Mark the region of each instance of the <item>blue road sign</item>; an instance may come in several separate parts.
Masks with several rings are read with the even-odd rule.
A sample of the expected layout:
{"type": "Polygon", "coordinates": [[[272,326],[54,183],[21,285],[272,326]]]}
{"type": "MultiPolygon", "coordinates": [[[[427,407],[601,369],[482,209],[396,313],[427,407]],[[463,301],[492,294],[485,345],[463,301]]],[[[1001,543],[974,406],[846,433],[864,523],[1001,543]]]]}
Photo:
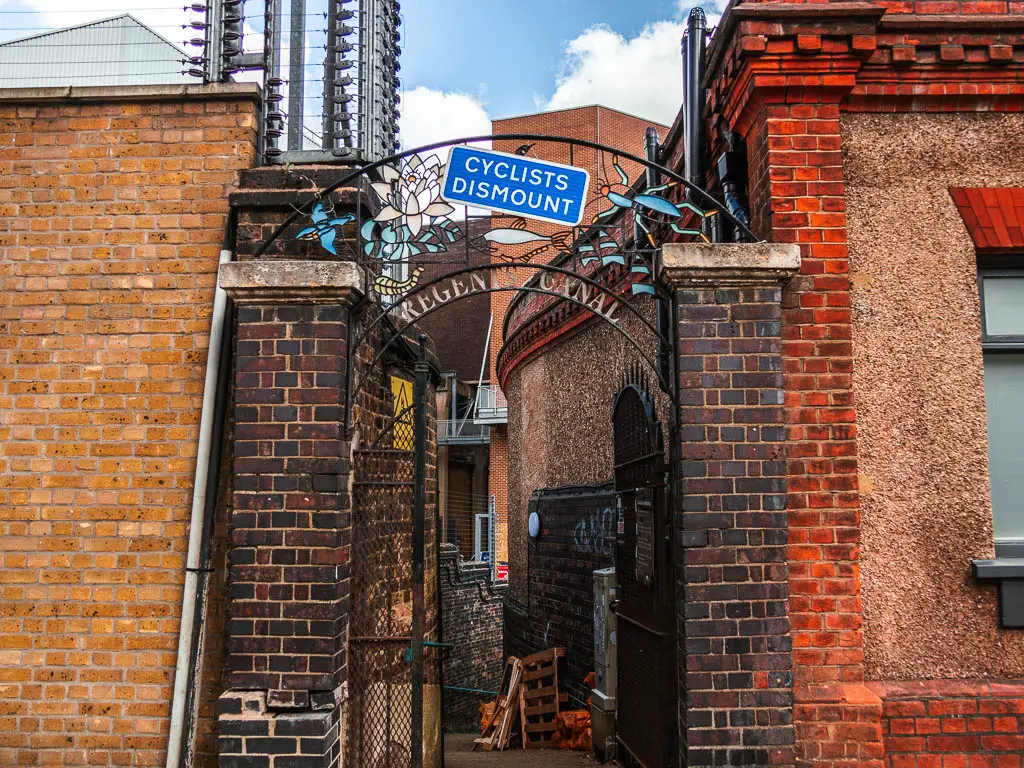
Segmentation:
{"type": "Polygon", "coordinates": [[[583,214],[589,182],[589,173],[581,168],[505,153],[462,146],[451,148],[442,186],[442,196],[446,201],[568,226],[578,225],[583,214]]]}

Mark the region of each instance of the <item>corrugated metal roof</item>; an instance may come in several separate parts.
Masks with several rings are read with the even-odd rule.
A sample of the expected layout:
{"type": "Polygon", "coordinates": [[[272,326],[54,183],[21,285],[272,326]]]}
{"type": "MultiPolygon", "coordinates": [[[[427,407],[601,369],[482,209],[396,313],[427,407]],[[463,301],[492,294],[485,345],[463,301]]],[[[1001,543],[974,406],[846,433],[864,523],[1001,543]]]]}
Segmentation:
{"type": "Polygon", "coordinates": [[[163,84],[194,83],[195,79],[181,72],[186,66],[182,61],[187,54],[129,14],[0,43],[0,88],[163,84]]]}

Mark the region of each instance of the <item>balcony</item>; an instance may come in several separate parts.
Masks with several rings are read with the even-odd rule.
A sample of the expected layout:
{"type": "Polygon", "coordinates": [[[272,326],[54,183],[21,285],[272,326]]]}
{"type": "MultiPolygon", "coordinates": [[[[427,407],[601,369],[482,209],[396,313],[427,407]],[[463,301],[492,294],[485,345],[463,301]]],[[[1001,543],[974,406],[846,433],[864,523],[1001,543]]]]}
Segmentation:
{"type": "Polygon", "coordinates": [[[506,398],[500,387],[492,385],[490,386],[481,386],[477,391],[474,418],[475,424],[482,425],[506,424],[508,420],[508,410],[506,398]]]}
{"type": "Polygon", "coordinates": [[[467,419],[459,420],[437,420],[437,441],[439,445],[484,445],[490,443],[490,428],[467,419]]]}

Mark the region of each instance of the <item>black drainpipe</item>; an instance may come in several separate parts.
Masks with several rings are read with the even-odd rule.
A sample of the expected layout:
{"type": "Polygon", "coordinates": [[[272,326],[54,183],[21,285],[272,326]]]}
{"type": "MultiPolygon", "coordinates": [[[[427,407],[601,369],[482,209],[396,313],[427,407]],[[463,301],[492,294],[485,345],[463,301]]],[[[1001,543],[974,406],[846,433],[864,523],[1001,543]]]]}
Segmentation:
{"type": "MultiPolygon", "coordinates": [[[[717,171],[727,209],[742,223],[749,226],[749,219],[747,195],[748,176],[747,172],[746,149],[742,138],[730,130],[723,120],[721,132],[727,142],[727,150],[718,158],[717,171]]],[[[745,236],[737,227],[732,227],[732,241],[742,242],[745,236]]]]}
{"type": "MultiPolygon", "coordinates": [[[[706,191],[705,136],[703,113],[705,100],[702,84],[705,69],[707,24],[704,12],[700,7],[691,9],[681,43],[683,70],[683,129],[684,151],[684,174],[689,182],[706,191]]],[[[690,191],[687,199],[696,204],[702,204],[690,191]]]]}

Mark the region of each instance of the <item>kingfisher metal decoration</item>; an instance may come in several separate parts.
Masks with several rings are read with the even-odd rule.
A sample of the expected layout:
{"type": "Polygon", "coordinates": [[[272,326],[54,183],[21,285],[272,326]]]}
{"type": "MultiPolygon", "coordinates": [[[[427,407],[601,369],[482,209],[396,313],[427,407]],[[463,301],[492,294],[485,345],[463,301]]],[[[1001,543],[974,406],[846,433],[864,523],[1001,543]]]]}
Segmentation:
{"type": "Polygon", "coordinates": [[[348,214],[338,217],[331,217],[323,202],[316,202],[310,217],[312,225],[300,230],[294,237],[299,240],[318,240],[323,248],[330,253],[337,256],[337,251],[334,244],[337,232],[337,228],[354,220],[356,216],[348,214]]]}

